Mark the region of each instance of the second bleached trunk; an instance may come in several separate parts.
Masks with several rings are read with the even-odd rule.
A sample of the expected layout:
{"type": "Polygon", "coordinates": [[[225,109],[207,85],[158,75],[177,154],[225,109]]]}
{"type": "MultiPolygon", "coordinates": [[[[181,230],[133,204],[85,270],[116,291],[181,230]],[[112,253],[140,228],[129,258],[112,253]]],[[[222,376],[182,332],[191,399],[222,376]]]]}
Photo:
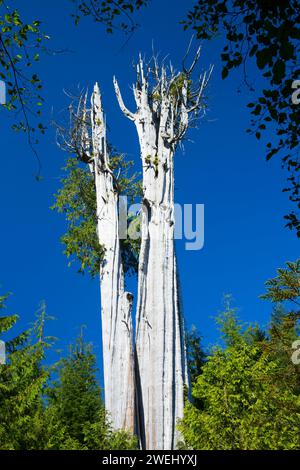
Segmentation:
{"type": "Polygon", "coordinates": [[[124,290],[124,274],[120,248],[118,210],[118,194],[114,184],[114,177],[109,165],[109,158],[107,153],[106,132],[100,94],[98,86],[96,84],[92,98],[92,127],[93,169],[95,180],[97,203],[97,227],[99,242],[105,251],[100,270],[102,333],[105,395],[105,406],[110,415],[113,427],[117,429],[122,428],[134,432],[135,418],[134,414],[135,404],[133,353],[132,304],[133,296],[124,290]]]}

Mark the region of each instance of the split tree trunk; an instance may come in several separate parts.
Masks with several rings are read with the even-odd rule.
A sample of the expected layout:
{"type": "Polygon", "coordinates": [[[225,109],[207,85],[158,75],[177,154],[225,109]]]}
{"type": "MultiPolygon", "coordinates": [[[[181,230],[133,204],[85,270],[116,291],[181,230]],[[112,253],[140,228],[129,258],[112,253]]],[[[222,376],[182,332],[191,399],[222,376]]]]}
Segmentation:
{"type": "Polygon", "coordinates": [[[143,191],[141,232],[142,237],[138,277],[138,289],[135,350],[133,355],[133,338],[131,314],[132,304],[132,295],[124,290],[124,274],[120,248],[118,218],[118,195],[114,185],[114,176],[110,168],[106,140],[106,130],[98,84],[94,88],[91,113],[92,129],[92,144],[83,124],[82,143],[85,153],[83,160],[87,162],[94,176],[97,200],[97,223],[99,242],[106,250],[100,267],[105,395],[106,409],[110,412],[114,428],[123,428],[134,431],[136,422],[141,445],[145,449],[170,450],[176,448],[178,439],[176,428],[177,420],[183,417],[185,388],[188,384],[185,338],[179,291],[174,239],[174,156],[176,148],[183,138],[189,126],[191,115],[195,117],[202,108],[201,98],[210,76],[202,75],[195,88],[191,86],[191,74],[200,54],[199,49],[190,69],[176,74],[170,65],[168,78],[165,66],[158,67],[154,58],[154,68],[148,67],[145,76],[143,59],[139,58],[137,83],[133,88],[137,109],[135,114],[125,108],[116,79],[115,84],[116,95],[123,113],[135,123],[139,138],[143,171],[143,191]]]}

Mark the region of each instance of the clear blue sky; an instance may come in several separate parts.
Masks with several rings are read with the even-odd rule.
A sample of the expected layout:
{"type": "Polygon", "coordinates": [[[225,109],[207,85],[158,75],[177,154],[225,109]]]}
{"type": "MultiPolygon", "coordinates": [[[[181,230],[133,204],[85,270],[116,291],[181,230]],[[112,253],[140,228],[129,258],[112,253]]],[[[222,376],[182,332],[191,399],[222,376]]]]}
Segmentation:
{"type": "MultiPolygon", "coordinates": [[[[298,254],[298,242],[295,235],[283,227],[283,216],[288,210],[287,196],[281,193],[285,176],[278,161],[265,163],[263,145],[245,133],[250,118],[245,105],[251,98],[247,90],[236,93],[241,80],[237,74],[225,81],[221,80],[219,55],[222,39],[210,44],[204,44],[201,65],[204,69],[211,63],[216,65],[208,92],[210,111],[198,129],[191,132],[185,146],[185,153],[178,151],[176,158],[176,201],[182,203],[205,203],[205,246],[200,252],[185,251],[182,242],[177,243],[185,313],[188,325],[195,324],[204,337],[206,346],[216,340],[217,332],[213,317],[221,308],[223,294],[231,292],[239,309],[241,320],[266,324],[270,316],[271,306],[257,298],[264,290],[264,284],[286,260],[294,260],[298,254]]],[[[40,301],[44,299],[48,306],[48,313],[58,319],[49,326],[49,332],[59,338],[57,347],[63,349],[78,334],[80,325],[87,324],[86,337],[94,343],[96,352],[100,358],[100,314],[98,281],[80,276],[74,268],[68,268],[59,239],[65,228],[64,218],[49,210],[53,202],[53,193],[57,191],[65,156],[55,145],[54,130],[50,127],[38,150],[42,161],[44,181],[35,183],[36,164],[24,137],[9,130],[10,118],[1,110],[0,130],[1,140],[0,203],[1,213],[0,250],[0,277],[1,291],[13,291],[9,310],[21,314],[21,327],[31,321],[40,301]]],[[[139,165],[139,152],[135,128],[120,112],[113,92],[112,77],[116,73],[127,102],[133,106],[129,85],[134,81],[134,72],[131,65],[139,52],[151,54],[152,44],[164,56],[168,54],[175,66],[179,66],[190,38],[191,32],[183,32],[180,21],[193,1],[152,0],[152,5],[137,16],[142,26],[123,49],[124,37],[120,34],[109,36],[97,25],[85,19],[79,28],[75,28],[70,18],[71,4],[68,0],[15,1],[29,18],[42,20],[44,29],[52,38],[49,46],[53,49],[70,49],[68,53],[44,57],[36,69],[43,80],[45,100],[44,113],[46,120],[59,119],[59,114],[69,103],[62,89],[75,90],[78,84],[91,88],[96,80],[100,83],[112,142],[139,165]]],[[[259,86],[253,69],[252,80],[259,86]]]]}

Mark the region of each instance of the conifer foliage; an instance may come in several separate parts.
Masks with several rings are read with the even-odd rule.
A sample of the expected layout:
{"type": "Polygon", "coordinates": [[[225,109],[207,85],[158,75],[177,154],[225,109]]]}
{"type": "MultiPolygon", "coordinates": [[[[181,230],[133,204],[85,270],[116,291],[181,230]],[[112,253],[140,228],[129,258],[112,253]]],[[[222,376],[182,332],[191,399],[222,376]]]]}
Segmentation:
{"type": "MultiPolygon", "coordinates": [[[[136,439],[123,431],[112,431],[109,418],[105,411],[101,397],[101,390],[97,380],[96,360],[90,345],[85,343],[82,334],[71,348],[68,355],[53,366],[47,364],[46,350],[53,344],[53,338],[45,336],[46,310],[43,303],[33,327],[11,339],[11,331],[18,319],[17,315],[0,316],[0,339],[5,339],[7,358],[6,364],[0,366],[0,450],[76,450],[132,449],[136,448],[136,439]]],[[[0,296],[0,309],[3,311],[8,295],[0,296]]]]}

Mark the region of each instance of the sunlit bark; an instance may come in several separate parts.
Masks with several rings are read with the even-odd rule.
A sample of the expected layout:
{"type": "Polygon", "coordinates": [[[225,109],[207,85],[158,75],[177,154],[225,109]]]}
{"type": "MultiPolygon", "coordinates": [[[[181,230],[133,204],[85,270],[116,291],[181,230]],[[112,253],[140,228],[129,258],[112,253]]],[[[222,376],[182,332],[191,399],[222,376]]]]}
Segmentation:
{"type": "Polygon", "coordinates": [[[139,139],[143,171],[143,192],[141,229],[142,237],[138,277],[138,300],[136,322],[136,368],[138,405],[137,410],[140,426],[140,436],[143,447],[149,449],[175,449],[177,440],[176,423],[183,415],[185,385],[188,385],[183,318],[178,295],[178,279],[174,241],[174,154],[177,146],[183,138],[190,124],[190,118],[195,111],[201,110],[201,98],[208,79],[206,75],[201,78],[196,89],[192,92],[190,84],[190,75],[199,57],[200,49],[190,70],[176,74],[171,67],[168,75],[165,66],[159,67],[154,59],[152,66],[146,67],[141,57],[137,66],[137,81],[133,88],[137,109],[136,113],[129,111],[124,104],[117,81],[114,80],[115,90],[120,107],[126,117],[135,123],[139,139]]]}

